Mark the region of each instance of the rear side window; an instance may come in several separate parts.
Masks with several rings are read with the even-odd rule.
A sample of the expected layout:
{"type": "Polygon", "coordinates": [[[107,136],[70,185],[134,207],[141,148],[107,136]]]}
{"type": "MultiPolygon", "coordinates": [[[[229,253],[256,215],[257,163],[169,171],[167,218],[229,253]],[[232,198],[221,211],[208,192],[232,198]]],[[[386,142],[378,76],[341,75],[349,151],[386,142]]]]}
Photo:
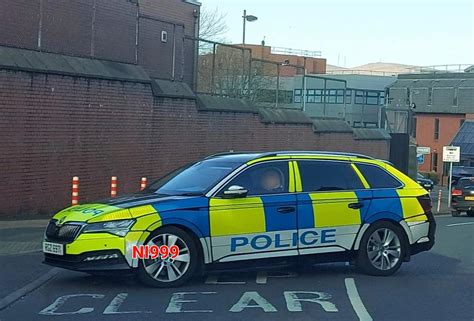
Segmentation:
{"type": "Polygon", "coordinates": [[[331,191],[344,190],[364,189],[364,187],[359,178],[349,163],[330,161],[298,161],[298,166],[302,183],[302,188],[303,192],[331,191]]]}
{"type": "Polygon", "coordinates": [[[365,164],[356,164],[360,171],[367,181],[371,188],[397,188],[403,185],[399,181],[390,174],[381,168],[377,166],[365,164]]]}

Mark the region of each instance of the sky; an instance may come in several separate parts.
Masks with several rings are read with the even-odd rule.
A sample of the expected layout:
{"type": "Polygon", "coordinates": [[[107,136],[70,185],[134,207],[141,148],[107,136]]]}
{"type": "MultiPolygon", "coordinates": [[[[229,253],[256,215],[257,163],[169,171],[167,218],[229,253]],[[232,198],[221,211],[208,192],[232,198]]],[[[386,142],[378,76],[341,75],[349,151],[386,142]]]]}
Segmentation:
{"type": "Polygon", "coordinates": [[[247,23],[246,43],[260,44],[265,37],[266,45],[299,49],[322,51],[322,57],[327,59],[329,64],[351,67],[373,62],[388,62],[422,66],[452,64],[474,64],[474,0],[309,0],[201,0],[204,10],[217,8],[221,13],[226,14],[226,22],[229,29],[225,37],[226,41],[233,43],[242,43],[242,13],[245,8],[248,14],[258,16],[258,21],[247,23]]]}

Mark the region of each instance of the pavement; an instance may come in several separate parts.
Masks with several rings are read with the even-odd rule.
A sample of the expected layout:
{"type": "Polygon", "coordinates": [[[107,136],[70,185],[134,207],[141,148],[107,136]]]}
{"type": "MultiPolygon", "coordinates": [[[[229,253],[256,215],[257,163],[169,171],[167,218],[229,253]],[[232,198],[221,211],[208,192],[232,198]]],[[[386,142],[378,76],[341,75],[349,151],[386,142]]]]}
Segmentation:
{"type": "Polygon", "coordinates": [[[131,276],[93,276],[49,267],[42,264],[41,241],[46,221],[0,222],[0,241],[2,252],[0,259],[2,270],[0,278],[0,320],[102,320],[106,319],[123,320],[157,320],[182,321],[195,319],[204,320],[352,320],[441,320],[474,320],[474,252],[472,246],[474,239],[474,218],[437,215],[436,244],[431,251],[418,254],[409,262],[404,264],[398,273],[389,277],[375,277],[361,274],[352,266],[342,263],[290,267],[281,270],[229,272],[224,272],[196,277],[187,285],[179,288],[163,289],[148,288],[140,284],[131,276]]]}

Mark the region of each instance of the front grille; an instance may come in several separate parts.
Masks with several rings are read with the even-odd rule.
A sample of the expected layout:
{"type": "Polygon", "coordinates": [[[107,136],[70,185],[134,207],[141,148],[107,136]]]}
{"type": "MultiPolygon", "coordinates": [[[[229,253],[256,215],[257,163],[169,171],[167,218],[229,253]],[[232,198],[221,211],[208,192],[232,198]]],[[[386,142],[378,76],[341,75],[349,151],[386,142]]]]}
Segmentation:
{"type": "Polygon", "coordinates": [[[48,225],[46,231],[46,235],[47,239],[51,241],[64,242],[72,242],[76,237],[80,231],[82,225],[70,224],[66,224],[61,226],[57,226],[55,220],[52,220],[48,225]]]}

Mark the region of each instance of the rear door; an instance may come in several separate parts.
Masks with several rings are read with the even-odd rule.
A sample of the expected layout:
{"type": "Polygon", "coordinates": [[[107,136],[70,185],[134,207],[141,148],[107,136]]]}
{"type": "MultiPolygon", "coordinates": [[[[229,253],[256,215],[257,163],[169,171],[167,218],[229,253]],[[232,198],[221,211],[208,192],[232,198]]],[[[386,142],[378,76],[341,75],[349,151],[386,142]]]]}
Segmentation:
{"type": "Polygon", "coordinates": [[[352,164],[346,161],[318,160],[297,160],[295,164],[296,188],[297,192],[298,214],[299,254],[306,254],[345,251],[351,249],[361,225],[363,214],[370,205],[371,192],[365,188],[366,183],[352,164]]]}
{"type": "Polygon", "coordinates": [[[297,255],[297,243],[294,237],[297,231],[297,211],[296,196],[294,192],[294,179],[293,170],[287,160],[282,161],[269,161],[262,163],[258,163],[246,169],[229,182],[216,196],[210,199],[210,207],[209,212],[211,241],[213,260],[221,262],[282,256],[297,255]],[[249,191],[247,197],[230,199],[223,197],[222,192],[235,185],[243,187],[249,191]],[[269,190],[262,188],[262,181],[269,172],[278,173],[281,182],[269,190]]]}

